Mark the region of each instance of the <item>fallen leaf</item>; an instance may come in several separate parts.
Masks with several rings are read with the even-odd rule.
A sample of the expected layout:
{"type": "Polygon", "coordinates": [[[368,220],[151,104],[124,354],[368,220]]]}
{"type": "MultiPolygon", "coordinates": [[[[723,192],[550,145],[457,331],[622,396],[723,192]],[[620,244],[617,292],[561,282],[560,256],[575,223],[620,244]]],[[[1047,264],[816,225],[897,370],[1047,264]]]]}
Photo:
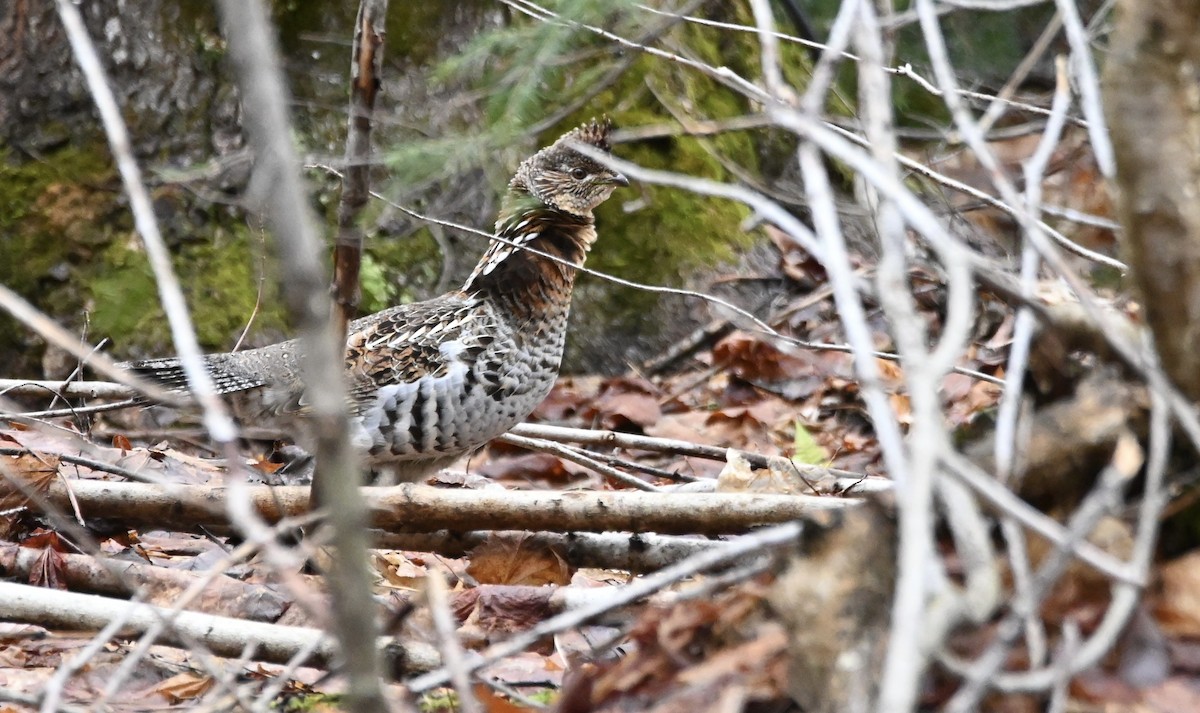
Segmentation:
{"type": "Polygon", "coordinates": [[[402,553],[394,551],[385,551],[374,554],[373,561],[376,571],[380,573],[387,582],[393,586],[409,589],[417,589],[423,586],[425,578],[429,575],[427,566],[415,564],[412,560],[402,553]]]}
{"type": "Polygon", "coordinates": [[[173,705],[199,698],[212,688],[215,680],[210,676],[199,677],[194,674],[185,672],[171,677],[158,684],[153,691],[165,697],[173,705]]]}
{"type": "Polygon", "coordinates": [[[1154,613],[1161,627],[1167,634],[1181,637],[1200,638],[1200,550],[1194,550],[1163,565],[1160,570],[1161,587],[1154,601],[1154,613]]]}
{"type": "Polygon", "coordinates": [[[716,363],[721,365],[740,378],[750,381],[776,382],[799,377],[812,371],[812,362],[800,354],[789,353],[762,339],[743,332],[736,332],[721,340],[713,349],[713,358],[716,363]]]}
{"type": "Polygon", "coordinates": [[[823,465],[828,462],[828,454],[816,441],[811,432],[799,421],[795,421],[792,457],[798,462],[807,465],[823,465]]]}
{"type": "Polygon", "coordinates": [[[485,542],[472,550],[467,572],[480,583],[490,584],[538,586],[548,584],[567,585],[570,581],[570,571],[564,560],[550,548],[530,546],[527,535],[512,536],[491,534],[485,542]]]}
{"type": "MultiPolygon", "coordinates": [[[[476,588],[474,607],[469,612],[460,631],[465,641],[485,643],[505,637],[515,632],[526,630],[556,613],[550,599],[556,588],[541,586],[485,585],[476,588]]],[[[455,610],[461,614],[464,609],[456,602],[455,610]]]]}
{"type": "Polygon", "coordinates": [[[568,481],[571,475],[562,460],[553,455],[545,453],[530,453],[524,450],[519,455],[495,458],[478,469],[479,474],[495,480],[522,480],[539,479],[560,482],[568,481]]]}
{"type": "Polygon", "coordinates": [[[621,377],[605,381],[601,387],[600,394],[591,402],[591,406],[585,410],[583,415],[608,430],[641,430],[658,422],[662,415],[659,403],[660,394],[657,388],[643,379],[621,377]]]}
{"type": "Polygon", "coordinates": [[[30,572],[28,580],[30,585],[63,590],[67,589],[65,566],[62,555],[51,548],[43,548],[30,572]]]}

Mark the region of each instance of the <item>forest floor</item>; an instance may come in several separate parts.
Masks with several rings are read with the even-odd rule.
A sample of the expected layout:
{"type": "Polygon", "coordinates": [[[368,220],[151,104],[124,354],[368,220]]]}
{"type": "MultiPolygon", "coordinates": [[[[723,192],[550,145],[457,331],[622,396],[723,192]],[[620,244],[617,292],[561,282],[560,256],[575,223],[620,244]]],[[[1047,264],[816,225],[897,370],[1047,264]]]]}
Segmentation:
{"type": "MultiPolygon", "coordinates": [[[[850,355],[839,349],[790,347],[750,331],[727,329],[653,373],[641,366],[620,377],[565,376],[530,419],[535,423],[615,432],[647,439],[574,448],[662,491],[646,495],[569,457],[497,443],[465,459],[423,488],[368,489],[373,514],[421,501],[421,507],[390,515],[399,527],[377,532],[370,560],[383,632],[397,641],[406,658],[393,661],[391,692],[426,709],[505,711],[553,705],[560,711],[737,711],[750,704],[793,706],[803,678],[784,574],[796,545],[761,544],[774,555],[725,558],[673,572],[668,568],[712,555],[757,524],[795,519],[771,514],[769,496],[806,498],[803,520],[816,531],[836,526],[840,503],[886,490],[878,443],[865,413],[850,355]],[[614,528],[587,521],[629,506],[628,522],[648,522],[660,513],[637,507],[634,496],[696,503],[690,525],[614,528]],[[713,493],[744,497],[767,515],[749,523],[737,507],[711,507],[713,493]],[[492,511],[432,516],[436,507],[466,508],[471,497],[497,495],[492,511]],[[527,490],[562,513],[552,522],[516,495],[527,490]],[[582,492],[598,495],[590,510],[570,511],[582,492]],[[718,454],[687,452],[680,443],[720,447],[718,454]],[[490,526],[497,522],[547,522],[541,527],[490,526]],[[464,684],[466,668],[480,671],[475,684],[464,684]],[[485,668],[461,650],[481,652],[485,668]]],[[[225,507],[234,497],[229,465],[185,419],[165,427],[140,410],[92,417],[0,420],[0,469],[10,485],[0,506],[0,572],[6,580],[44,588],[45,600],[0,587],[0,713],[62,702],[63,709],[156,710],[263,706],[278,710],[336,710],[344,680],[328,673],[327,645],[317,633],[330,625],[327,583],[321,575],[323,532],[293,504],[295,490],[268,440],[245,441],[237,470],[278,488],[255,501],[268,520],[285,519],[274,542],[233,534],[225,507]],[[51,600],[50,592],[101,596],[51,600]],[[175,610],[215,616],[193,622],[175,610]]],[[[1155,564],[1153,584],[1117,646],[1103,664],[1069,679],[1070,711],[1200,711],[1200,551],[1177,548],[1155,564]]],[[[1078,561],[1069,567],[1026,623],[1041,632],[1011,646],[1005,665],[1011,671],[1046,665],[1047,656],[1094,632],[1112,598],[1110,580],[1078,561]]],[[[999,308],[940,392],[948,426],[965,440],[994,416],[1015,317],[999,308]]],[[[830,293],[817,266],[780,238],[780,280],[791,279],[795,294],[776,311],[771,327],[812,344],[841,342],[830,293]]],[[[990,651],[1001,626],[1001,616],[951,635],[949,649],[962,660],[990,651]]],[[[920,695],[923,709],[937,709],[954,695],[959,680],[936,662],[920,695]]],[[[1132,537],[1132,518],[1113,517],[1091,537],[1104,551],[1124,557],[1132,537]]],[[[882,358],[876,363],[901,426],[909,421],[901,366],[882,358]]],[[[982,709],[1012,713],[1043,710],[1044,698],[997,692],[982,709]]],[[[930,326],[941,318],[933,277],[915,270],[911,276],[930,326]]],[[[949,576],[963,577],[949,534],[938,533],[949,576]]],[[[877,313],[868,316],[879,350],[891,347],[877,313]]],[[[849,572],[830,589],[852,593],[865,572],[849,572]]],[[[1043,541],[1030,537],[1028,557],[1036,563],[1049,552],[1043,541]]],[[[838,647],[836,626],[818,646],[838,647]]]]}

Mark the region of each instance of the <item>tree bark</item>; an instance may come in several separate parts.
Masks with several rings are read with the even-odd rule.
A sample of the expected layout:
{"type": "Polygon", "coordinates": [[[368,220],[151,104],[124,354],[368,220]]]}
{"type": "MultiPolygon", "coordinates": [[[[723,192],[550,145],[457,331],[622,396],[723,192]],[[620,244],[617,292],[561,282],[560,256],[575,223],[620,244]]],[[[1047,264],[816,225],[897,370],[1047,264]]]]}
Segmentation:
{"type": "Polygon", "coordinates": [[[1193,399],[1200,399],[1200,69],[1200,1],[1120,0],[1105,75],[1106,115],[1111,128],[1118,170],[1118,209],[1125,232],[1125,249],[1164,368],[1177,386],[1193,399]]]}

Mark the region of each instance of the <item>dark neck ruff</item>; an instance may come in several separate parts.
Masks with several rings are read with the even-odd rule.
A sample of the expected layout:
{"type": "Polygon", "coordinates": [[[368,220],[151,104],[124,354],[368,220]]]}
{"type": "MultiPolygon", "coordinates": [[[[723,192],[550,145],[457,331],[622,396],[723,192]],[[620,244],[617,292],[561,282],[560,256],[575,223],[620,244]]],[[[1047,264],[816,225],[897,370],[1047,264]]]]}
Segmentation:
{"type": "Polygon", "coordinates": [[[592,217],[575,215],[540,205],[533,207],[517,207],[507,210],[497,224],[497,233],[507,239],[559,259],[555,260],[494,240],[464,288],[465,292],[487,298],[519,321],[562,317],[566,316],[577,271],[573,266],[582,266],[596,234],[592,217]],[[534,233],[538,234],[530,240],[521,239],[534,233]],[[484,269],[492,262],[490,270],[484,269]]]}

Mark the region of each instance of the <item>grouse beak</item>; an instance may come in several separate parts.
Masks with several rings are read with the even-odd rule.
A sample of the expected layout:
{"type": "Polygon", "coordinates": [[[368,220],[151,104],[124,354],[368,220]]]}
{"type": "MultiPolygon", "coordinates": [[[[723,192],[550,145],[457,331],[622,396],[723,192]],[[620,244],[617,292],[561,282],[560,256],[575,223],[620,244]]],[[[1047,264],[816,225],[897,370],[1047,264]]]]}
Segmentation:
{"type": "Polygon", "coordinates": [[[614,172],[612,176],[609,178],[609,182],[615,185],[623,187],[628,187],[630,184],[629,180],[622,174],[618,172],[614,172]]]}

